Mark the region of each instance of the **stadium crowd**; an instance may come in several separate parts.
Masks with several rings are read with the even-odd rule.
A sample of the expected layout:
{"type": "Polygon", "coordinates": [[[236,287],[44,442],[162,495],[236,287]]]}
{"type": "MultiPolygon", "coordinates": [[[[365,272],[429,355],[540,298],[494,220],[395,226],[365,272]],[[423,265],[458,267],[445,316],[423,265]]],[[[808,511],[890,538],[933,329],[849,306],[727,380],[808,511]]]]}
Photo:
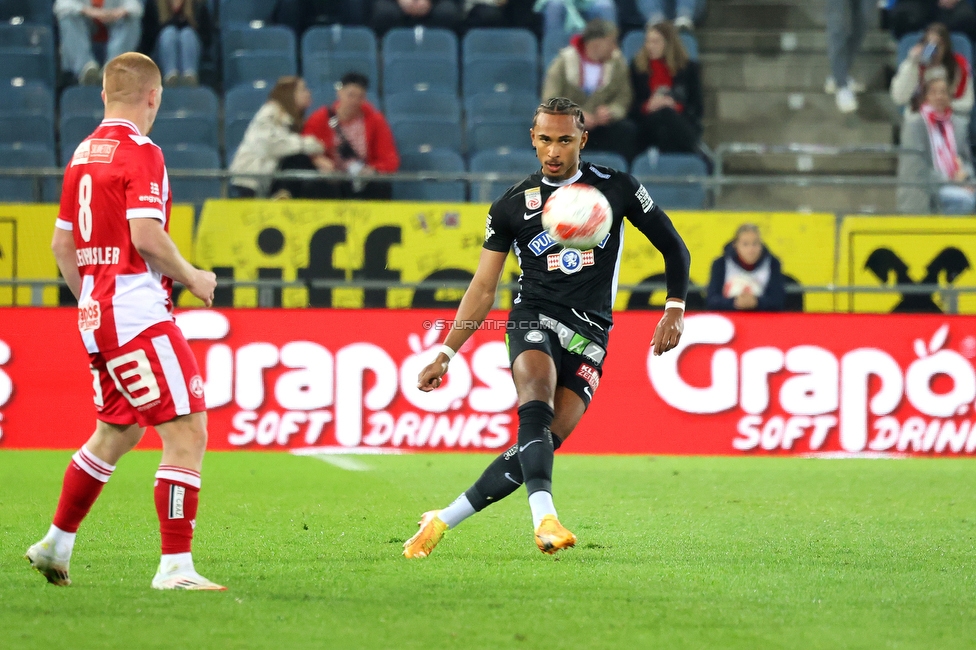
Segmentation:
{"type": "MultiPolygon", "coordinates": [[[[520,172],[532,155],[526,137],[528,118],[539,99],[560,94],[583,105],[590,134],[588,155],[596,162],[650,175],[666,168],[677,174],[707,173],[702,146],[704,103],[695,29],[708,7],[699,0],[0,0],[0,76],[11,83],[0,110],[4,165],[35,167],[62,165],[97,123],[102,63],[121,52],[135,50],[155,57],[170,91],[153,135],[173,169],[229,169],[243,173],[265,173],[279,169],[342,171],[364,176],[346,183],[294,183],[282,187],[236,178],[231,194],[448,200],[485,199],[485,193],[463,183],[379,182],[366,176],[391,172],[520,172]],[[281,128],[318,146],[261,151],[262,134],[278,82],[302,84],[309,94],[307,105],[280,107],[291,119],[281,128]],[[341,88],[356,87],[357,101],[343,103],[341,88]],[[352,87],[342,82],[349,75],[359,75],[352,87]]],[[[890,86],[891,98],[903,115],[894,143],[927,142],[928,161],[900,157],[899,177],[908,181],[921,177],[952,182],[966,166],[972,142],[972,40],[976,34],[976,11],[971,0],[889,0],[881,18],[898,43],[898,61],[890,86]],[[925,83],[940,76],[946,80],[951,114],[923,109],[925,83]],[[938,154],[954,150],[952,165],[938,162],[938,154]],[[955,130],[951,138],[942,137],[948,124],[955,130]],[[932,129],[920,129],[925,114],[932,129]]],[[[849,73],[877,5],[867,0],[831,0],[826,3],[830,73],[824,85],[842,113],[853,113],[866,84],[849,73]]],[[[949,193],[917,187],[899,191],[899,208],[927,205],[934,211],[965,211],[969,202],[948,199],[949,193]]],[[[223,193],[217,180],[197,179],[176,182],[194,203],[223,193]]],[[[699,191],[674,207],[703,207],[705,192],[699,191]]],[[[56,199],[57,185],[44,183],[43,199],[56,199]]],[[[37,198],[23,183],[11,198],[37,198]]],[[[4,191],[12,181],[0,178],[4,191]]]]}

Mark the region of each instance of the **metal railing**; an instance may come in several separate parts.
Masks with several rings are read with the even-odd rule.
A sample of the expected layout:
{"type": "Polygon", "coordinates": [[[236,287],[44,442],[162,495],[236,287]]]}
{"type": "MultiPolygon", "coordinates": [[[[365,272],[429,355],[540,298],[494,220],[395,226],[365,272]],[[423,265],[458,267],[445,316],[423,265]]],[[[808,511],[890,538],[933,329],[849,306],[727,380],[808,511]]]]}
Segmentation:
{"type": "MultiPolygon", "coordinates": [[[[273,279],[243,280],[228,278],[218,278],[217,289],[257,289],[257,307],[280,307],[275,298],[276,294],[284,289],[333,290],[337,289],[434,291],[441,290],[452,290],[463,291],[469,286],[469,282],[456,280],[409,282],[384,280],[350,279],[279,280],[273,279]]],[[[828,284],[824,285],[801,285],[789,284],[784,288],[787,294],[796,295],[819,294],[844,295],[850,299],[857,295],[898,294],[905,296],[938,296],[947,314],[958,313],[959,297],[963,295],[976,294],[976,286],[960,287],[937,284],[849,285],[828,284]]],[[[0,278],[0,289],[11,288],[16,293],[16,289],[27,286],[30,290],[30,303],[17,306],[44,306],[44,293],[47,288],[67,288],[63,279],[0,278]]],[[[619,291],[652,295],[655,291],[666,291],[666,284],[660,282],[617,285],[619,291]]],[[[499,283],[498,291],[517,291],[520,286],[516,283],[499,283]]],[[[706,287],[694,285],[688,293],[702,293],[706,287]]],[[[850,308],[836,311],[854,311],[850,308]]],[[[500,296],[496,300],[497,308],[500,296]]]]}

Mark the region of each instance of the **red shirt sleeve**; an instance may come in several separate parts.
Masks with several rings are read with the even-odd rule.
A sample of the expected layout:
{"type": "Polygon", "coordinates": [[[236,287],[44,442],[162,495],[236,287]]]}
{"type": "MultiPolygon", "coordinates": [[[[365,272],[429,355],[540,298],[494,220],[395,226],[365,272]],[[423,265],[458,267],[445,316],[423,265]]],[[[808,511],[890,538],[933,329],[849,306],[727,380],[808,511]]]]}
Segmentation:
{"type": "Polygon", "coordinates": [[[327,151],[332,145],[333,136],[331,128],[328,123],[329,119],[328,113],[325,107],[322,107],[313,112],[306,121],[302,130],[302,135],[310,135],[316,137],[327,151]]]}
{"type": "Polygon", "coordinates": [[[382,113],[376,112],[372,117],[372,133],[369,139],[367,164],[379,172],[388,173],[397,172],[400,162],[395,142],[390,128],[382,113]]]}
{"type": "Polygon", "coordinates": [[[132,147],[128,147],[125,174],[125,206],[127,219],[140,218],[155,218],[166,224],[165,204],[169,191],[162,151],[154,144],[147,143],[132,147]]]}

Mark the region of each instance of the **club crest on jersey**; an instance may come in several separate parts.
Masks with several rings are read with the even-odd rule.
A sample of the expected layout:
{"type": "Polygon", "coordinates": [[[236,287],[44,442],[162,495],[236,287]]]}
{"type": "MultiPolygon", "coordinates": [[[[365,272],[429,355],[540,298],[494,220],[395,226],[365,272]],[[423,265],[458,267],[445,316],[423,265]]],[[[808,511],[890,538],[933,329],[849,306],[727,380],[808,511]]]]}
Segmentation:
{"type": "Polygon", "coordinates": [[[539,209],[542,207],[541,188],[537,187],[528,189],[524,191],[526,209],[531,211],[539,209]]]}
{"type": "Polygon", "coordinates": [[[567,248],[559,252],[547,255],[547,267],[550,272],[557,269],[568,275],[576,273],[586,266],[590,266],[594,264],[594,255],[593,250],[581,251],[577,249],[567,248]]]}
{"type": "Polygon", "coordinates": [[[82,142],[76,149],[72,158],[71,166],[94,163],[111,163],[114,158],[114,154],[119,145],[119,141],[107,139],[90,139],[82,142]]]}

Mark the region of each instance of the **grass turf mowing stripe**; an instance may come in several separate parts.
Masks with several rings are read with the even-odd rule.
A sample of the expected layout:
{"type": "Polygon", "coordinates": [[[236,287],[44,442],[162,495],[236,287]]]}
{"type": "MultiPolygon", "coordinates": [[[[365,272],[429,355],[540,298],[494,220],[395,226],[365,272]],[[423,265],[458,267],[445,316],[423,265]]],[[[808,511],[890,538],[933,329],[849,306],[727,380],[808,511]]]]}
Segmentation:
{"type": "Polygon", "coordinates": [[[498,648],[569,646],[580,648],[972,647],[976,632],[976,489],[976,465],[970,460],[913,459],[896,462],[750,458],[557,457],[554,496],[562,521],[580,537],[579,546],[552,559],[535,550],[524,490],[453,529],[428,559],[409,561],[399,555],[421,511],[446,505],[474,480],[491,456],[445,454],[371,457],[372,472],[330,472],[314,459],[267,453],[216,453],[206,456],[194,556],[202,574],[229,587],[226,593],[159,593],[148,588],[158,560],[158,533],[152,501],[152,475],[160,454],[140,451],[125,457],[80,532],[71,568],[72,588],[51,588],[19,558],[47,529],[70,452],[0,452],[0,646],[7,648],[219,647],[498,648]]]}

